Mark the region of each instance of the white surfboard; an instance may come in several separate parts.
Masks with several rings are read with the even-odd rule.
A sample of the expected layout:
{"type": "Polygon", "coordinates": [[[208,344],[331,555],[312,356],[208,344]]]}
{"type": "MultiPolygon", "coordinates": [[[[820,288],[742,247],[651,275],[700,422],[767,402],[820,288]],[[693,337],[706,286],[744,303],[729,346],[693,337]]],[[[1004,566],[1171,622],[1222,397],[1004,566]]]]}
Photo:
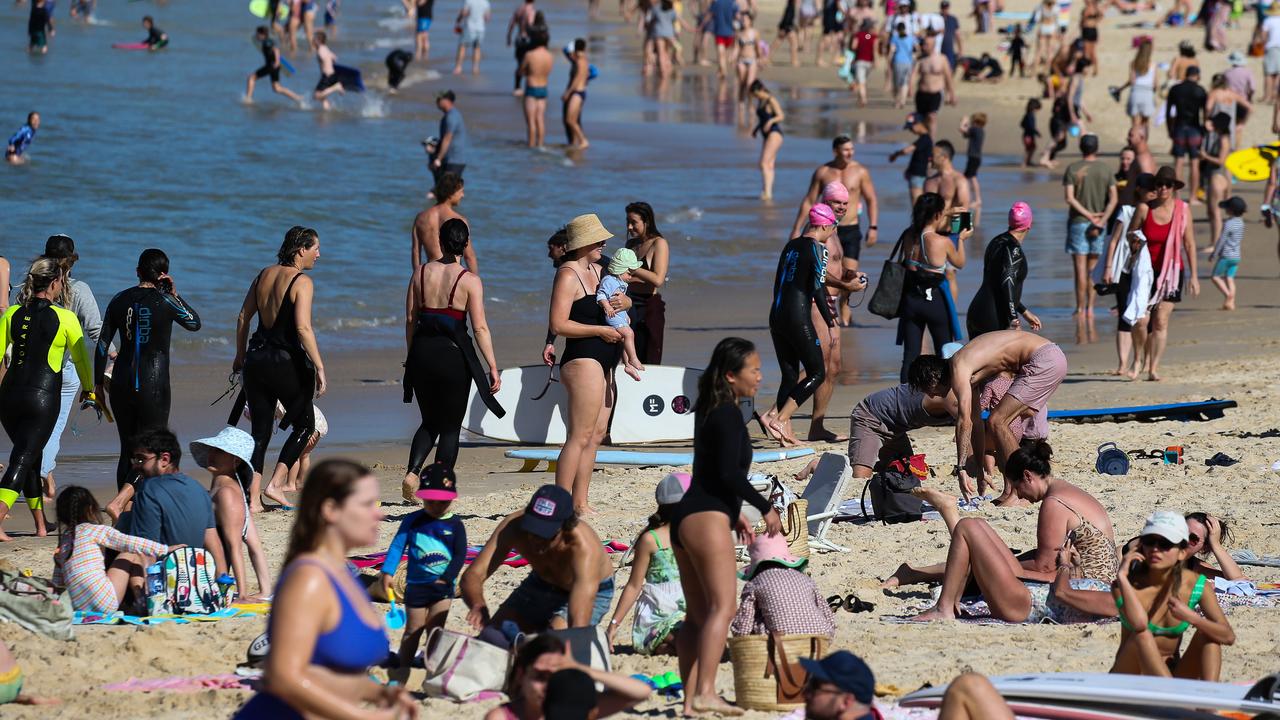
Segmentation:
{"type": "MultiPolygon", "coordinates": [[[[498,418],[488,411],[473,387],[462,427],[471,433],[512,443],[562,445],[566,437],[567,395],[559,379],[559,366],[553,371],[557,381],[547,386],[549,369],[545,364],[505,369],[501,373],[502,386],[496,398],[507,411],[505,418],[498,418]]],[[[650,365],[638,383],[620,370],[617,375],[618,398],[612,420],[610,436],[612,444],[627,444],[666,441],[690,441],[694,435],[692,407],[700,370],[680,367],[650,365]]]]}
{"type": "MultiPolygon", "coordinates": [[[[1040,704],[1074,708],[1093,706],[1143,706],[1148,708],[1221,710],[1243,712],[1275,712],[1280,710],[1280,704],[1264,701],[1244,699],[1250,687],[1225,683],[1168,678],[1095,673],[1044,673],[990,678],[995,689],[1009,701],[1028,700],[1040,704]]],[[[938,706],[947,686],[936,686],[917,691],[901,698],[900,705],[925,707],[938,706]]]]}

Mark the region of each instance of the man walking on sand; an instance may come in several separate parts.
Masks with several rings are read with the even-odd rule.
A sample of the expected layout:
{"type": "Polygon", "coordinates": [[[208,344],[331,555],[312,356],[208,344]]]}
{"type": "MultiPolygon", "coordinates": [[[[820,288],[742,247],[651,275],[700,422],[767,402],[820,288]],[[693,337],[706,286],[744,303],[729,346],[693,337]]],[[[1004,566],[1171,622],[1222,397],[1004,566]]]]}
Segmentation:
{"type": "MultiPolygon", "coordinates": [[[[878,225],[878,202],[872,177],[866,167],[854,160],[855,148],[853,140],[848,135],[839,135],[832,141],[833,159],[817,168],[812,174],[808,190],[801,202],[790,236],[799,237],[804,228],[810,208],[818,201],[823,189],[833,182],[840,182],[847,190],[849,212],[843,214],[837,227],[837,234],[842,256],[841,263],[828,263],[841,267],[846,274],[858,271],[864,233],[859,222],[858,208],[865,205],[869,223],[865,233],[867,248],[876,244],[878,225]]],[[[839,297],[840,323],[847,326],[851,320],[851,311],[848,306],[848,292],[841,292],[839,297]]]]}
{"type": "Polygon", "coordinates": [[[1114,176],[1109,167],[1098,159],[1099,143],[1096,135],[1086,134],[1080,140],[1079,147],[1083,158],[1068,166],[1063,177],[1064,197],[1069,210],[1066,246],[1066,252],[1072,256],[1076,304],[1074,315],[1092,315],[1096,295],[1090,281],[1094,267],[1106,244],[1105,225],[1118,203],[1118,192],[1114,176]]]}
{"type": "Polygon", "coordinates": [[[924,118],[930,135],[936,132],[937,114],[945,100],[948,105],[955,105],[956,101],[953,84],[951,68],[945,56],[935,52],[938,37],[933,33],[929,33],[925,38],[923,58],[916,63],[913,73],[916,88],[915,103],[916,113],[924,118]]]}
{"type": "Polygon", "coordinates": [[[515,639],[504,626],[511,622],[519,632],[536,633],[556,629],[596,626],[608,611],[614,594],[613,567],[596,532],[575,514],[571,493],[555,485],[544,485],[536,491],[526,508],[504,517],[460,579],[460,594],[468,610],[467,623],[476,630],[485,629],[482,638],[511,642],[515,639]],[[512,549],[528,560],[531,571],[491,616],[484,596],[484,582],[500,569],[512,549]]]}
{"type": "Polygon", "coordinates": [[[302,105],[302,98],[282,85],[280,78],[281,65],[280,52],[266,26],[258,26],[255,37],[264,59],[264,65],[248,76],[245,100],[248,104],[252,102],[257,79],[270,76],[271,81],[271,87],[274,92],[286,96],[298,104],[302,105]]]}
{"type": "MultiPolygon", "coordinates": [[[[1048,402],[1067,374],[1068,362],[1060,347],[1043,337],[1019,330],[1003,330],[983,334],[971,340],[950,358],[951,384],[959,413],[955,433],[961,493],[967,498],[979,491],[971,479],[975,476],[982,478],[982,459],[985,453],[985,434],[978,400],[983,385],[988,379],[1005,372],[1013,374],[1013,382],[1001,400],[991,411],[986,424],[994,437],[997,468],[1003,471],[1007,459],[1018,446],[1010,422],[1017,418],[1029,419],[1048,411],[1048,402]]],[[[1006,476],[1001,495],[993,502],[1003,504],[1014,498],[1012,486],[1006,476]]]]}
{"type": "Polygon", "coordinates": [[[519,68],[519,75],[524,81],[523,110],[527,128],[528,146],[532,148],[541,148],[545,141],[545,120],[548,80],[554,61],[554,56],[546,47],[549,40],[548,34],[545,28],[536,26],[530,30],[529,49],[525,52],[519,68]]]}
{"type": "MultiPolygon", "coordinates": [[[[462,178],[451,173],[443,173],[432,192],[437,199],[437,204],[419,213],[415,218],[411,232],[412,240],[412,267],[415,272],[422,263],[437,260],[443,256],[439,242],[439,230],[446,221],[457,218],[467,224],[467,219],[458,212],[457,208],[464,196],[464,190],[462,178]]],[[[478,265],[473,242],[468,244],[463,253],[462,262],[469,271],[478,275],[478,265]]]]}

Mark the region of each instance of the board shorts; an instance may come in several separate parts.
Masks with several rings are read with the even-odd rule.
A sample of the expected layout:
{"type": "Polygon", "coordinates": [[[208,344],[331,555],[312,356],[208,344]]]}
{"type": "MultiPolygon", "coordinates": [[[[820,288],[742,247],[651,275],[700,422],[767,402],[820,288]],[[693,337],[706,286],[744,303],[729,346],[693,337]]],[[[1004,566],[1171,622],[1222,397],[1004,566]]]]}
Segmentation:
{"type": "Polygon", "coordinates": [[[1088,237],[1088,231],[1092,223],[1087,220],[1074,220],[1069,222],[1065,248],[1065,253],[1073,255],[1091,255],[1100,256],[1104,251],[1106,244],[1106,237],[1103,232],[1092,238],[1088,237]]]}
{"type": "Polygon", "coordinates": [[[482,43],[484,38],[485,33],[484,29],[476,30],[467,28],[462,31],[460,39],[460,45],[476,47],[482,43]]]}
{"type": "MultiPolygon", "coordinates": [[[[523,625],[542,628],[549,627],[551,620],[557,617],[568,620],[569,604],[569,593],[545,581],[535,572],[530,572],[527,578],[517,587],[499,609],[500,614],[505,607],[525,621],[523,625]]],[[[597,625],[609,611],[615,590],[613,577],[608,577],[597,588],[590,621],[591,626],[597,625]]]]}
{"type": "Polygon", "coordinates": [[[254,76],[259,79],[265,77],[270,76],[272,84],[280,82],[280,67],[273,67],[265,65],[255,71],[254,76]]]}
{"type": "Polygon", "coordinates": [[[859,224],[856,223],[848,225],[837,225],[837,236],[842,248],[845,257],[857,260],[860,258],[860,254],[862,243],[862,234],[859,224]]]}
{"type": "MultiPolygon", "coordinates": [[[[1046,406],[1030,417],[1016,416],[1009,421],[1009,428],[1016,442],[1020,443],[1024,438],[1048,440],[1049,434],[1048,410],[1046,406]]],[[[994,410],[1004,398],[1013,382],[1013,378],[998,373],[984,383],[979,394],[979,403],[981,408],[986,411],[994,410]]]]}
{"type": "Polygon", "coordinates": [[[1172,138],[1173,142],[1172,153],[1175,158],[1186,157],[1196,158],[1203,139],[1203,135],[1198,127],[1184,125],[1174,129],[1172,138]]]}
{"type": "Polygon", "coordinates": [[[1049,399],[1060,385],[1067,374],[1068,362],[1061,348],[1056,343],[1047,343],[1035,351],[1014,377],[1007,393],[1032,409],[1039,411],[1047,409],[1049,399]]]}
{"type": "Polygon", "coordinates": [[[976,177],[981,166],[982,158],[974,156],[967,156],[964,172],[964,176],[971,179],[976,177]]]}
{"type": "Polygon", "coordinates": [[[416,25],[416,33],[428,33],[432,23],[432,18],[418,17],[416,25]]]}
{"type": "Polygon", "coordinates": [[[406,585],[403,601],[405,606],[409,608],[429,608],[438,602],[453,599],[455,595],[455,587],[451,584],[442,584],[434,582],[427,583],[411,583],[406,585]]]}
{"type": "Polygon", "coordinates": [[[856,60],[853,65],[854,74],[854,82],[858,84],[866,84],[870,72],[873,66],[872,62],[868,61],[856,60]]]}
{"type": "Polygon", "coordinates": [[[904,173],[904,177],[908,183],[910,189],[922,189],[927,178],[922,175],[913,175],[908,173],[904,173]]]}
{"type": "Polygon", "coordinates": [[[871,414],[864,404],[860,403],[852,411],[848,448],[848,457],[851,465],[859,465],[877,470],[881,468],[884,463],[913,454],[910,440],[906,433],[894,433],[880,420],[871,414]]]}
{"type": "Polygon", "coordinates": [[[937,113],[941,107],[942,103],[942,92],[929,92],[917,91],[915,98],[916,113],[927,115],[937,113]]]}
{"type": "Polygon", "coordinates": [[[322,76],[315,87],[316,92],[322,91],[332,86],[340,84],[340,79],[337,73],[325,76],[322,76]]]}
{"type": "Polygon", "coordinates": [[[720,47],[725,47],[727,48],[732,46],[734,41],[734,36],[719,36],[718,34],[715,38],[716,45],[720,47]]]}
{"type": "Polygon", "coordinates": [[[1263,63],[1265,75],[1273,75],[1280,74],[1280,47],[1272,47],[1265,50],[1263,63]]]}
{"type": "Polygon", "coordinates": [[[1235,278],[1237,271],[1239,262],[1239,258],[1220,258],[1215,264],[1212,275],[1215,277],[1220,277],[1235,278]]]}

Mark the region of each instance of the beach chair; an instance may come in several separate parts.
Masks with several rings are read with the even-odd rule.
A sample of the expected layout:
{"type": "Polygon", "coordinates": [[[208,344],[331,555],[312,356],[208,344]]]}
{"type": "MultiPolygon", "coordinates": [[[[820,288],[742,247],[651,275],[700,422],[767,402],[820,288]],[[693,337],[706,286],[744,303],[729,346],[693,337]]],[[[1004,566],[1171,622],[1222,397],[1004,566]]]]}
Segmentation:
{"type": "Polygon", "coordinates": [[[808,502],[808,530],[810,546],[821,550],[847,553],[848,549],[830,542],[825,537],[833,520],[839,512],[846,484],[852,476],[852,471],[847,455],[827,452],[819,458],[817,467],[800,497],[808,502]]]}

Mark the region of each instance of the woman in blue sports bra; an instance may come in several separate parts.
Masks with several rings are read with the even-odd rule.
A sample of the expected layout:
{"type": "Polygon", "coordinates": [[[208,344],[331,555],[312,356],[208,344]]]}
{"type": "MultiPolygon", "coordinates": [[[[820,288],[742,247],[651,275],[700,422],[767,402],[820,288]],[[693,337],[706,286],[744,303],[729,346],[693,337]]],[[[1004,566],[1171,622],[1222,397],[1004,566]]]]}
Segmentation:
{"type": "Polygon", "coordinates": [[[1186,570],[1190,556],[1188,527],[1183,515],[1168,511],[1157,511],[1147,518],[1136,547],[1125,554],[1112,590],[1122,625],[1121,641],[1111,672],[1116,673],[1218,681],[1220,675],[1223,647],[1234,644],[1235,634],[1217,602],[1212,583],[1204,575],[1186,570]],[[1195,632],[1184,652],[1181,644],[1183,635],[1194,626],[1195,632]]]}
{"type": "Polygon", "coordinates": [[[378,482],[369,469],[351,461],[335,459],[318,463],[309,474],[301,494],[267,632],[270,644],[261,691],[236,713],[235,720],[302,720],[304,712],[308,718],[362,718],[394,720],[417,718],[418,706],[401,686],[382,685],[368,677],[368,668],[386,658],[391,649],[381,618],[364,591],[346,569],[346,557],[356,548],[377,544],[379,524],[385,517],[378,503],[380,492],[378,482]]]}

